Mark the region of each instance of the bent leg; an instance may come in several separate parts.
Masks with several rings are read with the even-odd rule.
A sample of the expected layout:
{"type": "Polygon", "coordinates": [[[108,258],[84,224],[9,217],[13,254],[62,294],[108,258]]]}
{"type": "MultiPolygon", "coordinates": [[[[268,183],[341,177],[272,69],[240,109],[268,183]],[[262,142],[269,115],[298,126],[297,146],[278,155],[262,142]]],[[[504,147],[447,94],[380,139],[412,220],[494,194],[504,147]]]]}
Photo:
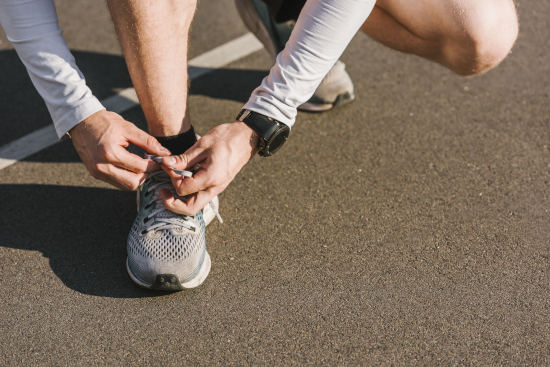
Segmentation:
{"type": "Polygon", "coordinates": [[[163,0],[159,1],[127,0],[109,0],[108,4],[131,77],[146,118],[150,133],[156,137],[177,135],[190,129],[190,121],[187,111],[187,100],[188,86],[187,63],[188,34],[196,6],[196,1],[163,0]]]}
{"type": "Polygon", "coordinates": [[[441,64],[461,75],[471,75],[483,73],[499,64],[511,50],[518,33],[518,22],[513,0],[420,0],[416,1],[402,0],[378,0],[376,6],[362,28],[369,36],[387,46],[397,50],[418,55],[441,64]]]}

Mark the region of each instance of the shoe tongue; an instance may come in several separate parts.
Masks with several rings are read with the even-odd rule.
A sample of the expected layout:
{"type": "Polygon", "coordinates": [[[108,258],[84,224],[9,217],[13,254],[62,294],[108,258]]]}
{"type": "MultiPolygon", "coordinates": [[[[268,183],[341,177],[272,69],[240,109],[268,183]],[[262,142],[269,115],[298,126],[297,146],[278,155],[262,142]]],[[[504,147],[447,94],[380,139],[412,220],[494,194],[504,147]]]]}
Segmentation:
{"type": "Polygon", "coordinates": [[[160,218],[169,218],[178,217],[178,215],[172,212],[165,208],[160,197],[159,190],[164,189],[169,189],[172,194],[176,195],[175,191],[173,187],[169,176],[164,172],[159,172],[149,178],[152,182],[149,184],[151,185],[159,183],[160,185],[155,188],[151,200],[158,201],[158,205],[161,206],[165,209],[156,214],[155,217],[160,218]]]}
{"type": "Polygon", "coordinates": [[[170,177],[167,173],[161,170],[162,171],[156,171],[150,174],[149,179],[150,180],[154,182],[171,182],[170,177]]]}
{"type": "MultiPolygon", "coordinates": [[[[163,208],[165,209],[159,212],[154,216],[157,218],[171,218],[178,217],[178,215],[165,208],[163,208]]],[[[162,203],[159,205],[163,205],[162,203]]]]}

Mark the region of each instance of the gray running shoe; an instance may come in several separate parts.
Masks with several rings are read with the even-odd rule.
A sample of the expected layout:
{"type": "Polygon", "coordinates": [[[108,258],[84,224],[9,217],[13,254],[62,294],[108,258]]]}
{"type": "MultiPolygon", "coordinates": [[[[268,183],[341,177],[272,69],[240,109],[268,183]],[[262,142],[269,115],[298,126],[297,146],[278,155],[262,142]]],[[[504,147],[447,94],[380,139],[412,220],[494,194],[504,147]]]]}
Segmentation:
{"type": "Polygon", "coordinates": [[[168,291],[176,291],[199,286],[206,278],[209,273],[211,265],[210,257],[206,249],[205,230],[206,226],[218,213],[218,201],[217,197],[203,210],[193,216],[187,216],[176,214],[166,209],[163,204],[159,192],[160,188],[167,188],[174,191],[169,176],[163,171],[153,172],[149,177],[140,187],[137,192],[138,213],[130,231],[127,242],[127,271],[132,280],[140,286],[152,289],[168,291]]]}
{"type": "MultiPolygon", "coordinates": [[[[279,23],[275,21],[275,16],[271,13],[269,8],[263,0],[235,0],[236,7],[245,25],[262,43],[274,60],[279,52],[284,49],[286,43],[289,38],[296,21],[291,20],[279,23]]],[[[310,100],[300,106],[300,110],[315,112],[327,111],[338,105],[344,104],[355,100],[353,83],[345,69],[345,64],[340,61],[336,63],[322,81],[310,100]]]]}

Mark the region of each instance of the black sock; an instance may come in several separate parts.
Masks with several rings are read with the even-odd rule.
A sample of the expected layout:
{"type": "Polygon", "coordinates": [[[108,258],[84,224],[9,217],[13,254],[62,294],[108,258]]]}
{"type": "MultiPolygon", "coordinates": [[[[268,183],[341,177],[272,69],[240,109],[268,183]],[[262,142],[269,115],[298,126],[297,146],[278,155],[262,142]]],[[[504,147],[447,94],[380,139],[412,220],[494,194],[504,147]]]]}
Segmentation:
{"type": "Polygon", "coordinates": [[[305,0],[265,0],[267,4],[270,9],[271,14],[274,15],[275,20],[279,23],[284,22],[288,20],[297,20],[298,17],[302,9],[305,4],[305,0]]]}
{"type": "Polygon", "coordinates": [[[191,126],[189,130],[185,132],[178,135],[173,136],[161,137],[156,137],[156,138],[162,146],[166,148],[174,155],[178,155],[183,153],[189,149],[197,140],[193,126],[191,126]]]}

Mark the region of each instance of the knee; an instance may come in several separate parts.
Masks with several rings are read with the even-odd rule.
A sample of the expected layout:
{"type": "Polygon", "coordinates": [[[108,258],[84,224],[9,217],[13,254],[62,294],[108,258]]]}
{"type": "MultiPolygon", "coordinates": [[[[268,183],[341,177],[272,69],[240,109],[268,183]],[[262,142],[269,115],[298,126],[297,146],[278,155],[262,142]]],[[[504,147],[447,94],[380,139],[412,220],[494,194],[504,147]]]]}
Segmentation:
{"type": "Polygon", "coordinates": [[[471,11],[463,12],[461,31],[451,43],[454,48],[454,63],[452,69],[460,75],[476,75],[488,71],[496,66],[510,53],[518,34],[518,22],[514,4],[510,1],[487,2],[478,2],[471,11]]]}

